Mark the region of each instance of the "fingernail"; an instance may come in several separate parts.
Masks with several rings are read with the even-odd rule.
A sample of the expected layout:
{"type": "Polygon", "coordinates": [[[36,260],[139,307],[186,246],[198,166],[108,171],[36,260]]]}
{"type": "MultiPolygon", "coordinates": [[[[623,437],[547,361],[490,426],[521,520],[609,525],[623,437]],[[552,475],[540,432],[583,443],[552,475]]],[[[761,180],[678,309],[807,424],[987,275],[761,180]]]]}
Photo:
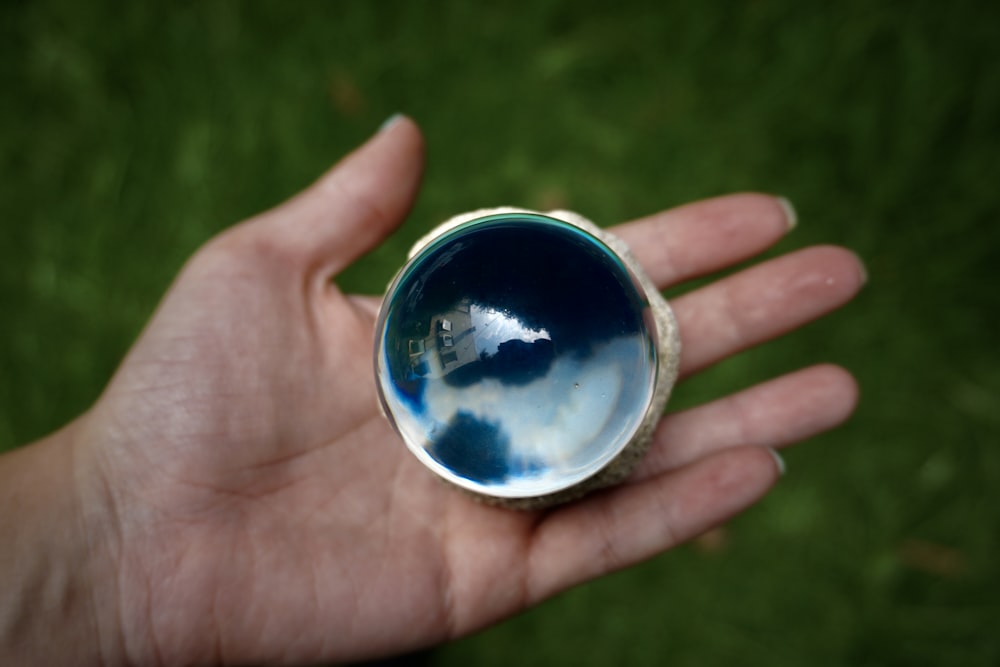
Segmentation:
{"type": "Polygon", "coordinates": [[[405,117],[404,114],[396,112],[392,115],[383,122],[378,129],[378,134],[386,131],[396,124],[405,117]]]}
{"type": "Polygon", "coordinates": [[[774,459],[780,476],[784,476],[786,472],[786,465],[784,459],[775,449],[771,448],[767,448],[769,452],[774,459]]]}
{"type": "Polygon", "coordinates": [[[783,210],[784,211],[786,224],[789,231],[795,228],[798,223],[798,217],[795,209],[792,203],[786,197],[778,196],[777,201],[783,210]]]}
{"type": "Polygon", "coordinates": [[[861,281],[861,285],[867,284],[869,277],[867,269],[863,261],[862,262],[859,257],[858,261],[858,265],[860,276],[861,281]]]}

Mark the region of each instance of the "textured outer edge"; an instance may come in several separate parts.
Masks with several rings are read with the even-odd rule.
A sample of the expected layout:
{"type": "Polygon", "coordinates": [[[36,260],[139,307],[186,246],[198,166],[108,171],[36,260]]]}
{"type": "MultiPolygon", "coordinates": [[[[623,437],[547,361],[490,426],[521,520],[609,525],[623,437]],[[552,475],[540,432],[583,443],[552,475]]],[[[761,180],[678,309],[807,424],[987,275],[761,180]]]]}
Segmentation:
{"type": "Polygon", "coordinates": [[[635,434],[619,454],[599,472],[571,487],[551,494],[522,498],[506,498],[477,493],[450,483],[436,475],[445,483],[486,504],[525,510],[538,510],[575,500],[592,491],[617,484],[625,480],[650,446],[655,428],[663,414],[664,409],[678,375],[681,345],[677,322],[672,310],[624,241],[575,212],[561,210],[542,212],[513,207],[498,207],[478,210],[458,215],[446,221],[418,240],[407,255],[410,260],[440,236],[463,224],[482,217],[508,213],[522,213],[542,215],[563,221],[582,229],[600,240],[622,259],[643,290],[652,312],[656,328],[658,355],[658,365],[653,394],[647,411],[635,434]]]}

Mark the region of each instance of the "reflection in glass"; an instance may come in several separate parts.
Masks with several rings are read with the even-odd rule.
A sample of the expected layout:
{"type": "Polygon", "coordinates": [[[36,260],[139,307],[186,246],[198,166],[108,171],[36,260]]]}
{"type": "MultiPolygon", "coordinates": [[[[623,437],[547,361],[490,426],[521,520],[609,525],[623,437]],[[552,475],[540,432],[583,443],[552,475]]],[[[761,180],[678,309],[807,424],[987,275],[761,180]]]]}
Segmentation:
{"type": "Polygon", "coordinates": [[[380,321],[376,362],[383,405],[410,448],[427,464],[450,480],[478,492],[505,497],[527,497],[548,494],[579,482],[603,468],[628,442],[641,421],[651,397],[656,365],[653,325],[648,305],[623,263],[598,240],[567,223],[535,214],[504,214],[459,227],[437,240],[403,270],[390,290],[380,321]]]}

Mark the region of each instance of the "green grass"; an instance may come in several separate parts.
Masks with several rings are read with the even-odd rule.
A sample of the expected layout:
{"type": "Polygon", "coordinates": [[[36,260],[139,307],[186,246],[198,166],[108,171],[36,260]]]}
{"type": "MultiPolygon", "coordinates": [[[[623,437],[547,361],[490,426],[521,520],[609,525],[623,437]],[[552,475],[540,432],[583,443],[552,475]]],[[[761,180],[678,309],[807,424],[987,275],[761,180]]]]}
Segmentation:
{"type": "Polygon", "coordinates": [[[431,664],[910,665],[994,665],[1000,663],[1000,543],[1000,353],[996,338],[1000,219],[1000,5],[984,2],[841,2],[827,6],[791,0],[697,3],[547,1],[528,3],[407,2],[299,4],[180,3],[169,8],[129,2],[7,2],[0,10],[0,307],[0,448],[30,442],[90,406],[185,258],[213,233],[296,192],[397,110],[421,122],[429,145],[426,186],[406,228],[340,279],[350,289],[379,292],[417,235],[456,212],[489,205],[566,206],[607,224],[706,196],[747,189],[786,194],[799,207],[800,226],[775,252],[828,242],[848,245],[866,260],[872,280],[856,303],[820,323],[716,368],[677,390],[677,405],[693,404],[818,360],[843,363],[860,378],[864,399],[852,423],[788,453],[789,474],[762,504],[727,527],[722,541],[683,548],[625,573],[579,588],[517,619],[432,653],[431,664]]]}

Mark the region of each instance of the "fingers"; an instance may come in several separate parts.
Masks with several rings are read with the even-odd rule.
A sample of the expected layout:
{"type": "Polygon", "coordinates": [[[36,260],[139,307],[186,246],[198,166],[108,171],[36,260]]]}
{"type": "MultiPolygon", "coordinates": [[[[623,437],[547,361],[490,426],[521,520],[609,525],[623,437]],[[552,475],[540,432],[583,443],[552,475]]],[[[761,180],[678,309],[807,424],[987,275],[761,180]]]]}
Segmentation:
{"type": "Polygon", "coordinates": [[[681,377],[697,371],[735,353],[785,333],[837,308],[851,299],[866,281],[864,268],[853,253],[839,247],[819,246],[792,253],[740,272],[673,300],[672,306],[677,317],[682,340],[681,377]]]}
{"type": "Polygon", "coordinates": [[[284,204],[252,221],[258,232],[278,237],[283,248],[329,276],[336,274],[359,256],[372,249],[392,232],[404,219],[416,197],[423,169],[423,140],[417,125],[407,117],[395,116],[368,141],[341,161],[306,190],[284,204]]]}
{"type": "Polygon", "coordinates": [[[819,365],[795,372],[707,404],[671,415],[661,421],[655,433],[652,446],[629,480],[638,482],[690,463],[698,459],[724,449],[742,446],[783,447],[811,437],[838,425],[849,417],[857,403],[858,389],[854,378],[842,368],[831,365],[819,365]]]}
{"type": "Polygon", "coordinates": [[[753,256],[774,244],[795,224],[795,214],[787,200],[760,194],[738,194],[692,203],[610,229],[628,244],[655,284],[662,289],[670,285],[720,269],[753,256]]]}
{"type": "Polygon", "coordinates": [[[679,207],[614,227],[610,230],[627,243],[652,279],[660,288],[720,269],[753,256],[775,243],[795,224],[795,213],[786,199],[760,194],[746,193],[719,197],[679,207]]]}
{"type": "Polygon", "coordinates": [[[639,562],[692,538],[748,507],[766,493],[780,475],[775,458],[765,448],[745,447],[721,452],[672,472],[596,495],[552,513],[537,527],[530,556],[528,592],[532,604],[576,584],[639,562]]]}
{"type": "Polygon", "coordinates": [[[661,288],[720,269],[749,258],[771,246],[795,225],[795,212],[786,199],[762,194],[744,193],[715,198],[679,207],[614,227],[610,230],[627,243],[655,283],[661,288]]]}

